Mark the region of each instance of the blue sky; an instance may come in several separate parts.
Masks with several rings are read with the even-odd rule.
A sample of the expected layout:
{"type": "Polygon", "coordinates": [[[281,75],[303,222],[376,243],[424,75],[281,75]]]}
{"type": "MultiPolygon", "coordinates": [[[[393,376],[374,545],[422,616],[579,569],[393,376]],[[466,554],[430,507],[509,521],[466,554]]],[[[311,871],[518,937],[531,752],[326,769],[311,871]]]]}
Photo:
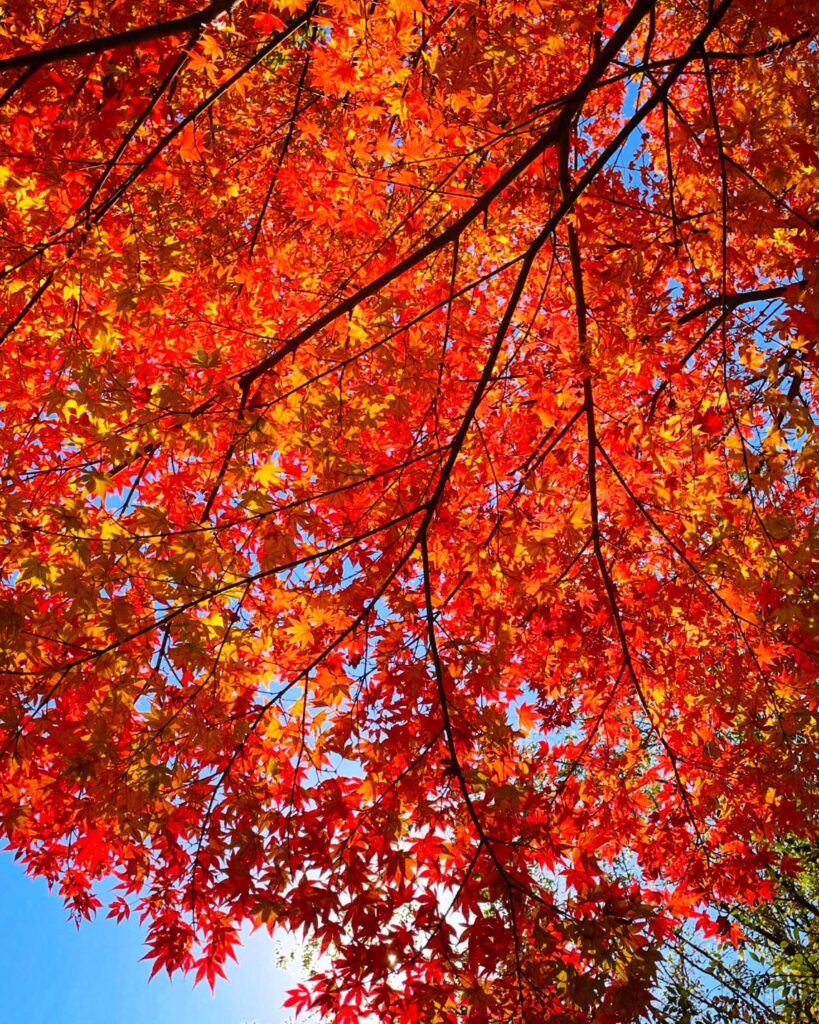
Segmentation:
{"type": "Polygon", "coordinates": [[[9,853],[0,853],[0,977],[2,981],[2,1019],[24,1021],[28,1024],[268,1024],[282,1024],[288,1016],[282,1008],[285,991],[297,980],[274,966],[276,947],[263,931],[249,937],[245,946],[238,951],[239,962],[228,971],[229,983],[218,983],[213,997],[205,984],[193,988],[189,978],[157,976],[148,984],[148,964],[140,960],[144,953],[139,926],[132,921],[118,925],[102,916],[78,929],[68,920],[60,898],[48,892],[44,881],[28,879],[9,853]]]}

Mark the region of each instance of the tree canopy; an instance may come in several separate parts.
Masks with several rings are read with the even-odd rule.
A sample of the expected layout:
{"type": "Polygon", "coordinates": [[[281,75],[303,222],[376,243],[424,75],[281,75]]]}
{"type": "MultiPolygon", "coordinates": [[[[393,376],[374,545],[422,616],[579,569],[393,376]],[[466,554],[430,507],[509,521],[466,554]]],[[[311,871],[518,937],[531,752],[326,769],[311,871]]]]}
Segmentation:
{"type": "Polygon", "coordinates": [[[101,908],[96,882],[116,880],[109,914],[141,916],[154,966],[215,981],[248,921],[291,930],[318,944],[316,973],[291,1002],[337,1022],[628,1022],[648,1010],[664,949],[681,927],[737,943],[753,906],[795,877],[817,813],[816,496],[815,378],[819,324],[819,3],[798,0],[216,0],[198,9],[181,0],[5,0],[0,27],[2,581],[0,595],[0,828],[29,871],[47,878],[79,917],[101,908]]]}

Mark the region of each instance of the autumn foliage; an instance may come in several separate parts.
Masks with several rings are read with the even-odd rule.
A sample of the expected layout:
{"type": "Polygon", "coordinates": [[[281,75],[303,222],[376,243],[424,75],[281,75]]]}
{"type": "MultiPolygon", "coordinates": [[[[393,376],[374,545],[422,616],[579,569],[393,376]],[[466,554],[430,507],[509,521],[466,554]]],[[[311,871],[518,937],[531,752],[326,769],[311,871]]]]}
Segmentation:
{"type": "Polygon", "coordinates": [[[0,822],[11,848],[82,917],[101,906],[94,883],[112,875],[118,887],[109,913],[142,918],[155,967],[215,980],[249,920],[318,940],[317,974],[291,1001],[341,1024],[357,1022],[627,1022],[647,1010],[658,960],[683,920],[722,940],[734,928],[718,908],[768,898],[799,865],[776,852],[778,837],[810,837],[817,803],[815,366],[819,313],[819,4],[812,0],[294,0],[215,0],[211,3],[7,0],[0,26],[1,379],[0,822]]]}

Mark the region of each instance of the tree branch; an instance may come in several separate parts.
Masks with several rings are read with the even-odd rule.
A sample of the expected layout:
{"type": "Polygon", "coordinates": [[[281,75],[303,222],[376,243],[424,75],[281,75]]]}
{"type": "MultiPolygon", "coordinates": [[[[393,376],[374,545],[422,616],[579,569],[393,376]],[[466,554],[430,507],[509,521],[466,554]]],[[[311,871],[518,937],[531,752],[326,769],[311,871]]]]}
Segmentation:
{"type": "Polygon", "coordinates": [[[184,17],[64,45],[0,59],[0,72],[18,68],[25,68],[32,71],[57,62],[98,53],[124,46],[131,46],[161,38],[185,34],[200,28],[234,7],[238,0],[214,0],[203,9],[184,17]]]}

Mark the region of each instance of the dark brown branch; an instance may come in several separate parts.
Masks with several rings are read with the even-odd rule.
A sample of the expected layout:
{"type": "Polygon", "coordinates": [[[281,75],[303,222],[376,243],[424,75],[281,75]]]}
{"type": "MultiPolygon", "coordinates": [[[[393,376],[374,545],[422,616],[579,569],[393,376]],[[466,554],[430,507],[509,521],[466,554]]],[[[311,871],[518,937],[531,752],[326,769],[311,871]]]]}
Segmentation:
{"type": "Polygon", "coordinates": [[[50,286],[55,276],[56,271],[52,270],[43,280],[17,315],[5,328],[0,336],[0,344],[1,346],[24,320],[30,311],[36,306],[40,299],[50,286]]]}
{"type": "Polygon", "coordinates": [[[249,247],[248,259],[252,260],[256,245],[273,192],[293,138],[297,119],[302,111],[301,102],[310,63],[310,52],[309,48],[303,62],[292,110],[285,137],[280,148],[272,176],[253,230],[249,247]]]}
{"type": "Polygon", "coordinates": [[[199,11],[183,17],[73,43],[0,59],[0,72],[17,68],[33,70],[61,61],[94,54],[125,46],[134,46],[157,39],[185,34],[198,29],[232,8],[238,0],[213,0],[206,7],[199,11]]]}
{"type": "Polygon", "coordinates": [[[714,309],[733,310],[742,305],[756,302],[767,301],[782,297],[791,288],[802,288],[806,285],[803,279],[789,284],[752,290],[720,296],[716,296],[710,299],[679,317],[678,321],[679,325],[685,325],[700,316],[714,309]]]}
{"type": "MultiPolygon", "coordinates": [[[[591,348],[588,330],[588,311],[585,297],[582,258],[578,235],[573,223],[567,223],[568,244],[574,294],[579,354],[583,376],[582,383],[588,442],[587,470],[592,546],[629,677],[650,725],[667,756],[686,812],[699,842],[702,836],[691,806],[689,796],[679,772],[679,758],[667,740],[650,707],[635,667],[621,612],[615,584],[604,556],[598,497],[597,472],[597,437],[591,363],[591,348]]],[[[572,191],[569,167],[569,137],[561,147],[559,166],[561,190],[566,200],[572,191]]]]}

